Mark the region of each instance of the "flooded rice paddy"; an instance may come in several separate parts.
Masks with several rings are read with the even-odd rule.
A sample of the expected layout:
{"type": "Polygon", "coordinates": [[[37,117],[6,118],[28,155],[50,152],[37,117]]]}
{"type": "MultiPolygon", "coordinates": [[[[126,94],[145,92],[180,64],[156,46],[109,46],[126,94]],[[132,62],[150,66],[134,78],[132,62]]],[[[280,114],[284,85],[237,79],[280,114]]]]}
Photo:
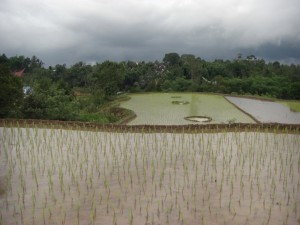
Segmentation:
{"type": "Polygon", "coordinates": [[[95,132],[53,129],[21,128],[0,127],[0,184],[4,191],[0,196],[0,224],[106,224],[127,224],[131,225],[148,224],[263,224],[300,224],[300,141],[299,134],[283,134],[252,132],[175,134],[177,133],[125,133],[95,132]]]}
{"type": "Polygon", "coordinates": [[[252,99],[237,97],[231,97],[227,96],[226,98],[231,102],[236,105],[243,110],[251,115],[259,121],[263,123],[267,123],[271,122],[291,124],[300,124],[300,113],[291,111],[288,107],[282,104],[275,102],[252,99]]]}
{"type": "Polygon", "coordinates": [[[178,125],[200,123],[202,121],[189,121],[184,118],[194,116],[205,116],[213,119],[208,123],[227,123],[231,122],[250,123],[255,123],[255,121],[250,117],[225,100],[223,96],[210,94],[182,93],[152,93],[150,94],[134,94],[130,95],[131,99],[121,103],[121,107],[133,110],[136,114],[138,116],[127,124],[132,125],[150,124],[155,125],[178,125]]]}

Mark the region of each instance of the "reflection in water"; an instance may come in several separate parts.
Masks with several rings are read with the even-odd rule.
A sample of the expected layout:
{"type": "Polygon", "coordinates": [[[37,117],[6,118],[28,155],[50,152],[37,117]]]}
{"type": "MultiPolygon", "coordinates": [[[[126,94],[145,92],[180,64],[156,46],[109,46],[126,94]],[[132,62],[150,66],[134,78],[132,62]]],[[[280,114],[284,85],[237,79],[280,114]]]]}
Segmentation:
{"type": "Polygon", "coordinates": [[[300,113],[292,112],[288,107],[284,106],[279,103],[252,99],[237,97],[228,97],[230,96],[226,97],[229,101],[236,105],[243,110],[250,114],[254,117],[261,122],[265,123],[270,122],[282,123],[293,124],[300,124],[300,113]]]}

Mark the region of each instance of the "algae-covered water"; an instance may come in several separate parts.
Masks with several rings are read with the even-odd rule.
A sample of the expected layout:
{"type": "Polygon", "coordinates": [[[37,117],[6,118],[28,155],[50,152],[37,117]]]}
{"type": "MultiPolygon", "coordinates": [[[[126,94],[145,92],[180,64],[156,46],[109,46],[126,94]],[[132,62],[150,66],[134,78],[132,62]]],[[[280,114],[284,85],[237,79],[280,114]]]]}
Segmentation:
{"type": "Polygon", "coordinates": [[[149,94],[134,94],[130,95],[131,99],[125,102],[122,102],[120,106],[135,111],[137,117],[127,124],[132,125],[149,124],[164,125],[198,124],[202,122],[194,122],[185,120],[184,118],[190,116],[206,116],[213,119],[208,123],[227,123],[231,122],[250,123],[256,123],[253,119],[239,110],[227,101],[225,100],[223,96],[210,94],[182,93],[153,93],[149,94]]]}

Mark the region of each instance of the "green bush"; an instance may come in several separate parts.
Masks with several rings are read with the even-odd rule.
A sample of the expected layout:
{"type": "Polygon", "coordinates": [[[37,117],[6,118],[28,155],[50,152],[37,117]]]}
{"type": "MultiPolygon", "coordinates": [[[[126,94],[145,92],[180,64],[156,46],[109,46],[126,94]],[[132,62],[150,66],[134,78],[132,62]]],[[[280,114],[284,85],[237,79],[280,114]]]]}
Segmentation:
{"type": "Polygon", "coordinates": [[[68,90],[64,89],[62,83],[52,83],[49,79],[45,78],[40,81],[34,85],[33,93],[25,98],[23,104],[22,111],[24,115],[24,118],[44,119],[59,120],[78,120],[79,105],[72,93],[68,90]]]}

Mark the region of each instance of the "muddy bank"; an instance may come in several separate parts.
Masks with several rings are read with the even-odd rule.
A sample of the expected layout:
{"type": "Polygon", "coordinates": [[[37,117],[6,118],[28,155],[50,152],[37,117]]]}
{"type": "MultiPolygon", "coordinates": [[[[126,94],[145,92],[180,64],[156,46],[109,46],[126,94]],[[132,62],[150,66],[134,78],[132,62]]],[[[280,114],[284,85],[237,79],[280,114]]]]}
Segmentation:
{"type": "Polygon", "coordinates": [[[281,133],[300,133],[300,124],[283,124],[275,123],[253,124],[242,123],[226,124],[206,124],[196,125],[192,124],[186,125],[131,125],[111,124],[105,125],[94,123],[86,122],[68,121],[46,120],[36,120],[30,119],[26,120],[22,119],[0,119],[0,126],[11,127],[26,127],[30,128],[35,127],[41,128],[60,129],[85,130],[97,131],[112,132],[136,132],[138,133],[143,132],[148,133],[146,132],[167,133],[191,133],[212,132],[247,131],[253,131],[281,133]]]}

